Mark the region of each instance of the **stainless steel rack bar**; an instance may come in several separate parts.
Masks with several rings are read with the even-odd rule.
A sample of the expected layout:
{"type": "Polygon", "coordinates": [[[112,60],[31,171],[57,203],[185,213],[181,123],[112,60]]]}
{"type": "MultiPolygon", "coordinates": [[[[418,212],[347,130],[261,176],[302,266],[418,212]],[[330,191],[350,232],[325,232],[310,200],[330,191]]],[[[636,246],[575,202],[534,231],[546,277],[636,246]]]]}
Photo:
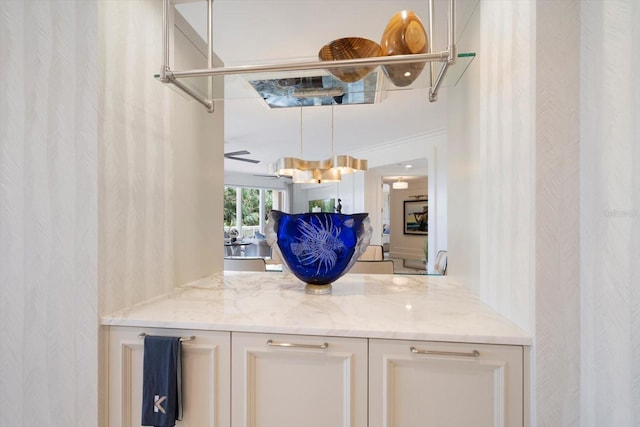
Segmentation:
{"type": "Polygon", "coordinates": [[[169,71],[170,75],[176,78],[189,77],[230,75],[285,71],[313,70],[331,68],[338,68],[369,65],[381,65],[418,62],[448,61],[449,53],[447,50],[439,53],[430,53],[406,55],[400,55],[380,57],[360,58],[337,60],[329,62],[318,61],[298,62],[293,62],[274,64],[251,65],[230,67],[223,67],[207,69],[197,69],[182,71],[169,71]]]}
{"type": "MultiPolygon", "coordinates": [[[[328,62],[318,61],[294,62],[226,67],[213,67],[212,55],[213,37],[213,13],[212,0],[207,0],[207,10],[208,14],[207,29],[208,68],[177,71],[171,71],[169,64],[169,12],[170,0],[163,0],[163,62],[159,76],[161,82],[174,85],[206,107],[209,112],[214,112],[214,103],[212,99],[212,81],[209,82],[209,99],[204,98],[180,82],[179,78],[200,77],[208,77],[243,74],[261,73],[283,71],[321,70],[328,68],[339,68],[368,65],[373,66],[420,62],[431,62],[431,86],[429,90],[429,100],[434,103],[437,99],[437,95],[448,68],[456,62],[457,51],[455,37],[455,0],[449,0],[448,27],[448,43],[447,50],[435,53],[430,52],[422,54],[388,56],[382,57],[347,59],[328,62]],[[441,62],[442,66],[436,76],[434,63],[441,62]]],[[[433,42],[433,17],[434,11],[433,0],[429,0],[430,26],[430,42],[433,42]]]]}

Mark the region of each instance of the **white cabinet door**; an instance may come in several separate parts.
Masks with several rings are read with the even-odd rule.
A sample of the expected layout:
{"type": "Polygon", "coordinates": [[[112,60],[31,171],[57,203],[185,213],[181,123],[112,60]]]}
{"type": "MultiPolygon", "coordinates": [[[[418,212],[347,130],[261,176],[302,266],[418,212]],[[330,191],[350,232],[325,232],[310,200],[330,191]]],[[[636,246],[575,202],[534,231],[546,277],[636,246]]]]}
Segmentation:
{"type": "Polygon", "coordinates": [[[369,386],[370,427],[523,427],[523,348],[518,346],[484,345],[371,339],[369,354],[370,377],[369,386]]]}
{"type": "Polygon", "coordinates": [[[182,427],[228,427],[230,423],[230,333],[205,331],[119,327],[110,327],[109,338],[109,426],[116,427],[141,426],[141,409],[144,342],[138,335],[143,332],[150,335],[177,336],[195,336],[194,340],[182,343],[183,420],[175,425],[182,427]]]}
{"type": "Polygon", "coordinates": [[[367,427],[367,339],[266,334],[232,333],[232,427],[367,427]]]}

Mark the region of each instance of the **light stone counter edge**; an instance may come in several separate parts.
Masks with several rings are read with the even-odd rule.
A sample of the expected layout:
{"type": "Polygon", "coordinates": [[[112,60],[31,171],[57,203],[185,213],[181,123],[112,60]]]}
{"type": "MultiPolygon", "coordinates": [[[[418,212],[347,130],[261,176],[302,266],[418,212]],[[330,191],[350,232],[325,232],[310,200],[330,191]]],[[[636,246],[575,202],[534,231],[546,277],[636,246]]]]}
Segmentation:
{"type": "Polygon", "coordinates": [[[531,345],[530,335],[483,303],[467,289],[447,283],[447,276],[439,277],[411,275],[371,275],[347,274],[333,284],[333,293],[329,295],[309,295],[304,293],[304,284],[288,273],[271,273],[227,272],[196,281],[176,288],[171,292],[103,317],[101,325],[149,328],[162,328],[351,337],[493,344],[531,345]]]}

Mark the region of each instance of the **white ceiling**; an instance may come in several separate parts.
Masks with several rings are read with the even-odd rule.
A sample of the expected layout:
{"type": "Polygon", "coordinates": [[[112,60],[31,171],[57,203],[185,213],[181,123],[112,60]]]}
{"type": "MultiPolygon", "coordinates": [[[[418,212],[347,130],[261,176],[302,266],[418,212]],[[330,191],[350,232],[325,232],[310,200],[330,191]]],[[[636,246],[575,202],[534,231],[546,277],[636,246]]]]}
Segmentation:
{"type": "MultiPolygon", "coordinates": [[[[225,159],[225,171],[264,174],[268,172],[268,165],[283,156],[300,156],[301,146],[305,159],[323,159],[331,155],[331,131],[333,114],[334,153],[355,154],[365,158],[368,149],[430,134],[446,127],[446,89],[441,90],[439,102],[429,103],[427,89],[387,91],[382,102],[368,105],[347,105],[270,109],[245,81],[246,77],[233,76],[225,86],[225,152],[248,150],[261,163],[255,164],[225,159]]],[[[399,10],[412,9],[427,26],[428,22],[427,2],[422,0],[214,0],[214,51],[226,66],[257,64],[296,60],[316,60],[317,51],[330,40],[350,36],[365,37],[378,42],[390,17],[399,10]]],[[[206,33],[206,1],[178,5],[179,10],[203,38],[206,33]]],[[[445,24],[437,22],[434,49],[438,51],[446,49],[445,24]]],[[[448,2],[436,0],[436,17],[445,12],[448,2]]],[[[459,1],[457,7],[459,18],[461,7],[475,6],[477,0],[459,1]]],[[[395,175],[396,170],[403,171],[402,166],[390,165],[390,174],[395,175]]]]}

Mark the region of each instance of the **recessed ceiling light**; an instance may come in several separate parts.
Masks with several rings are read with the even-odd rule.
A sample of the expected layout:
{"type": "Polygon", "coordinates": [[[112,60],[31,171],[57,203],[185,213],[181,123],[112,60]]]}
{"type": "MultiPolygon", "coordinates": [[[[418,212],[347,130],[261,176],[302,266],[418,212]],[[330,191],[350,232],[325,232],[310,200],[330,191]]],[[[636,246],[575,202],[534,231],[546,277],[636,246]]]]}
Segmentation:
{"type": "Polygon", "coordinates": [[[404,168],[408,168],[407,169],[414,167],[410,164],[408,164],[404,166],[406,167],[404,168]]]}

